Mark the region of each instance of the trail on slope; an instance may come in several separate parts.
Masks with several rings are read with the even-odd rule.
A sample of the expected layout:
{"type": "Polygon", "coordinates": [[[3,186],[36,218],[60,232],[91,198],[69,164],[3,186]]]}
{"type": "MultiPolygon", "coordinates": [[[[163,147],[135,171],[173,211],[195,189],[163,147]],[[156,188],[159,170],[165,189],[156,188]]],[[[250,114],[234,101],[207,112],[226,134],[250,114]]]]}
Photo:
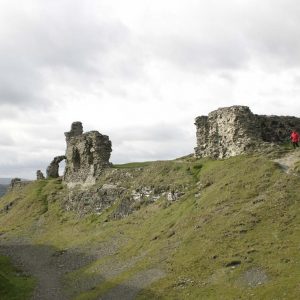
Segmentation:
{"type": "MultiPolygon", "coordinates": [[[[64,275],[70,272],[81,268],[96,260],[100,257],[107,254],[111,249],[101,249],[103,253],[88,255],[77,249],[72,249],[60,250],[48,245],[33,245],[22,240],[15,240],[7,242],[0,241],[0,254],[10,257],[14,265],[27,274],[34,276],[37,280],[37,285],[32,296],[32,300],[65,300],[74,299],[76,292],[83,292],[91,289],[99,284],[111,279],[109,274],[117,275],[130,267],[124,261],[124,267],[121,267],[117,264],[110,264],[110,272],[103,276],[99,275],[86,281],[84,280],[79,282],[73,281],[71,286],[64,283],[64,275]]],[[[105,295],[99,299],[117,299],[130,300],[134,299],[140,291],[165,275],[164,271],[157,269],[149,269],[138,273],[129,278],[122,283],[114,287],[105,295]]]]}
{"type": "Polygon", "coordinates": [[[118,285],[110,290],[109,292],[97,300],[115,300],[119,299],[126,300],[131,300],[135,299],[137,295],[140,291],[148,286],[152,283],[160,279],[166,275],[162,270],[158,269],[148,269],[148,270],[140,272],[131,278],[126,281],[122,284],[118,285]]]}
{"type": "Polygon", "coordinates": [[[93,257],[84,254],[73,250],[67,251],[59,251],[53,247],[42,245],[31,245],[18,242],[14,242],[13,244],[0,245],[0,253],[10,257],[15,265],[27,273],[37,278],[37,286],[33,295],[33,300],[67,300],[69,298],[65,292],[62,282],[62,276],[66,273],[79,268],[87,264],[93,260],[93,257]]]}
{"type": "Polygon", "coordinates": [[[298,162],[300,159],[300,152],[298,149],[294,151],[290,153],[289,153],[283,157],[279,158],[274,160],[274,162],[278,163],[285,172],[289,174],[292,172],[296,162],[298,162]]]}

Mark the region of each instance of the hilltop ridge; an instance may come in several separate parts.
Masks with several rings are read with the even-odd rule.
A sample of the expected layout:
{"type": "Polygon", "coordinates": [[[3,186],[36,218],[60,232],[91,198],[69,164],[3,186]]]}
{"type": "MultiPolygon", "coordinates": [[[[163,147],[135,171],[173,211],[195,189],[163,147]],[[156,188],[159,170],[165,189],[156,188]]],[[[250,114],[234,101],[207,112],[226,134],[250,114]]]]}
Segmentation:
{"type": "MultiPolygon", "coordinates": [[[[59,284],[63,299],[107,299],[121,294],[127,299],[248,299],[296,299],[299,292],[299,227],[300,221],[299,192],[299,160],[289,167],[294,171],[287,174],[280,164],[272,160],[295,154],[284,147],[278,152],[238,156],[222,160],[200,159],[189,157],[178,160],[125,164],[106,169],[101,175],[93,188],[78,189],[76,194],[85,196],[70,202],[67,188],[59,178],[34,181],[25,186],[23,190],[12,191],[0,201],[1,252],[8,254],[10,249],[15,249],[13,253],[24,253],[18,258],[29,270],[32,252],[46,264],[51,264],[59,284]],[[102,197],[104,205],[99,211],[95,197],[102,197]],[[8,203],[12,203],[8,211],[1,210],[8,203]],[[48,250],[40,253],[40,244],[48,250]]],[[[44,293],[38,288],[35,292],[44,295],[48,286],[43,285],[44,293]]],[[[31,269],[31,275],[44,276],[31,269]]]]}

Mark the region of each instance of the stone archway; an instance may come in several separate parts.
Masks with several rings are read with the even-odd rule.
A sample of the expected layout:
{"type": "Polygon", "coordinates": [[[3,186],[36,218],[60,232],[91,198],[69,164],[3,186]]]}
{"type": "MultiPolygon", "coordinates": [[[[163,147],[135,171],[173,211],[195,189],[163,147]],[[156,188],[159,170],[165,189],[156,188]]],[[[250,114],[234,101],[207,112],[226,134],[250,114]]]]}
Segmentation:
{"type": "Polygon", "coordinates": [[[54,157],[54,158],[50,164],[47,168],[46,172],[47,176],[47,178],[58,178],[59,176],[59,163],[65,159],[67,158],[63,155],[64,156],[60,156],[54,157]]]}

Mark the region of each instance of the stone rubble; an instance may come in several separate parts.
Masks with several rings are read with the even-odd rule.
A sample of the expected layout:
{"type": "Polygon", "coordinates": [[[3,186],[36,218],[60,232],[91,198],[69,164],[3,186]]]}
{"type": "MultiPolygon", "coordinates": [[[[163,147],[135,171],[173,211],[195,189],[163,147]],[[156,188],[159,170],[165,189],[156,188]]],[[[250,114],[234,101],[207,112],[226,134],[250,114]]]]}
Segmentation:
{"type": "MultiPolygon", "coordinates": [[[[119,219],[127,216],[134,211],[139,209],[142,205],[147,205],[155,202],[159,199],[164,199],[169,202],[179,200],[185,193],[178,191],[167,191],[162,190],[158,191],[148,186],[143,186],[131,190],[121,186],[116,182],[114,183],[104,183],[101,187],[91,186],[87,188],[81,188],[77,187],[68,190],[67,198],[65,200],[64,206],[67,211],[76,211],[81,215],[89,213],[101,214],[109,208],[116,204],[118,205],[108,217],[112,219],[119,219]]],[[[115,170],[113,170],[109,173],[113,174],[115,170]]]]}
{"type": "Polygon", "coordinates": [[[175,191],[172,191],[168,192],[167,196],[167,200],[170,201],[175,201],[179,199],[183,194],[184,196],[184,193],[183,192],[175,191]]]}
{"type": "Polygon", "coordinates": [[[105,184],[101,187],[91,187],[88,189],[70,189],[66,198],[64,206],[67,211],[73,210],[78,212],[80,214],[84,214],[93,212],[97,214],[101,214],[104,210],[112,206],[126,191],[126,189],[115,185],[109,184],[105,184]]]}

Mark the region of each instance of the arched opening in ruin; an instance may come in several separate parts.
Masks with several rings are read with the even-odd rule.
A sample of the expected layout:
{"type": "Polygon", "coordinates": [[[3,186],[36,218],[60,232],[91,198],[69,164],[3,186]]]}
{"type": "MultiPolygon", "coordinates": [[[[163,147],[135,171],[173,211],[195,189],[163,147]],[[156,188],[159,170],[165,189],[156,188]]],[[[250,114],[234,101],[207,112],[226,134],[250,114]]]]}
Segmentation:
{"type": "Polygon", "coordinates": [[[59,177],[63,176],[65,171],[66,162],[65,159],[63,160],[59,163],[59,168],[58,173],[59,171],[59,177]]]}
{"type": "MultiPolygon", "coordinates": [[[[47,168],[46,172],[47,174],[47,178],[57,178],[61,175],[59,175],[59,170],[61,166],[61,164],[59,164],[67,158],[63,155],[61,156],[57,156],[52,160],[50,164],[47,168]]],[[[63,166],[64,168],[64,163],[63,166]]]]}
{"type": "Polygon", "coordinates": [[[74,148],[73,152],[72,159],[73,168],[75,172],[79,170],[80,169],[81,159],[80,161],[80,156],[79,152],[77,148],[74,148]]]}

